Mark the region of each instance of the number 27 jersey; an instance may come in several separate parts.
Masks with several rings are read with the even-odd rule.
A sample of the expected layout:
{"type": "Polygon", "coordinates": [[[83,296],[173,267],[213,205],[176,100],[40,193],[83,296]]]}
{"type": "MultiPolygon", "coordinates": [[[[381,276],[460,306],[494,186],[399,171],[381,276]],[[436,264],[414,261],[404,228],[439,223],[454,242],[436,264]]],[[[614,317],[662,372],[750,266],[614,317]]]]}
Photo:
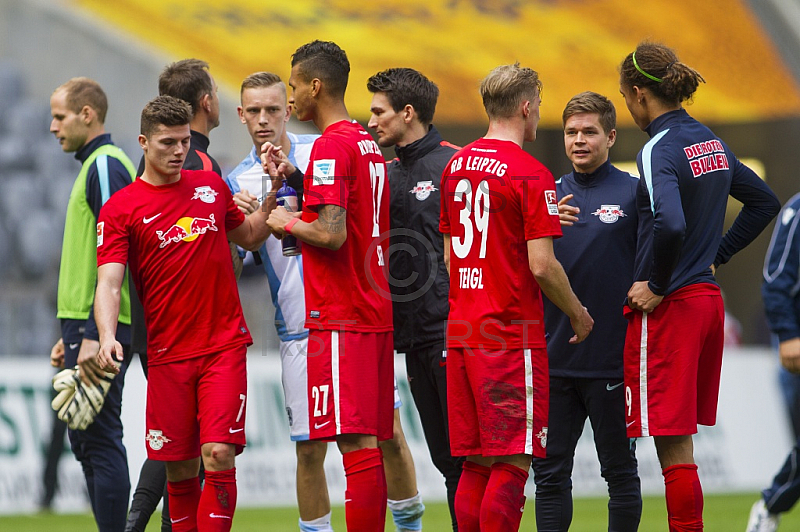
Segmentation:
{"type": "Polygon", "coordinates": [[[529,267],[527,241],[540,238],[561,236],[554,178],[540,162],[511,141],[482,138],[466,146],[453,157],[443,173],[440,229],[442,233],[451,235],[450,262],[450,311],[447,335],[448,348],[474,347],[495,350],[545,347],[542,303],[540,289],[529,267]]]}

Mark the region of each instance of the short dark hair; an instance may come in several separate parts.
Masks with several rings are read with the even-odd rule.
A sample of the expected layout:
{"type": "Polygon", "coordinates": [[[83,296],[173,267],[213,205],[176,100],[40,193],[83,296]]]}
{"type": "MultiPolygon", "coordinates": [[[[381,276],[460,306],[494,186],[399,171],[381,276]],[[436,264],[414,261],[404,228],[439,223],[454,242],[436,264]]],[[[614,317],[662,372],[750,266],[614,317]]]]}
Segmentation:
{"type": "Polygon", "coordinates": [[[676,105],[691,99],[701,82],[705,82],[704,78],[695,70],[680,61],[674,51],[665,45],[646,41],[638,44],[636,50],[626,56],[620,67],[620,84],[630,89],[632,86],[647,87],[657,98],[666,103],[676,105]]]}
{"type": "Polygon", "coordinates": [[[350,64],[345,52],[335,42],[315,40],[299,47],[292,56],[291,66],[300,65],[299,71],[304,80],[318,78],[323,82],[332,95],[343,97],[347,86],[350,69],[350,64]]]}
{"type": "Polygon", "coordinates": [[[599,115],[599,122],[606,135],[616,128],[616,112],[614,104],[606,97],[594,92],[586,91],[572,97],[566,106],[562,114],[562,122],[565,126],[568,118],[576,114],[585,113],[595,114],[599,115]]]}
{"type": "Polygon", "coordinates": [[[197,113],[202,99],[206,94],[212,94],[213,90],[212,80],[208,70],[209,66],[207,62],[197,59],[185,59],[167,65],[159,76],[159,95],[166,95],[181,99],[190,104],[193,116],[197,113]]]}
{"type": "Polygon", "coordinates": [[[97,82],[89,78],[83,77],[77,77],[69,80],[57,88],[55,92],[62,90],[65,91],[65,98],[67,107],[74,113],[80,113],[84,106],[90,106],[97,114],[99,121],[104,124],[108,108],[108,102],[106,94],[97,82]]]}
{"type": "Polygon", "coordinates": [[[492,70],[480,84],[480,91],[485,109],[490,119],[503,118],[509,118],[516,113],[519,105],[527,99],[532,101],[541,93],[542,84],[537,72],[527,67],[522,67],[518,62],[514,64],[501,65],[492,70]]]}
{"type": "Polygon", "coordinates": [[[406,105],[410,105],[414,108],[421,123],[427,126],[432,122],[439,93],[438,87],[419,71],[409,68],[392,68],[380,72],[370,77],[367,83],[368,90],[372,93],[385,93],[395,113],[401,111],[406,105]]]}
{"type": "Polygon", "coordinates": [[[181,99],[170,96],[158,96],[146,104],[141,114],[140,133],[148,139],[160,124],[168,127],[185,125],[190,123],[192,116],[191,108],[188,103],[181,99]]]}

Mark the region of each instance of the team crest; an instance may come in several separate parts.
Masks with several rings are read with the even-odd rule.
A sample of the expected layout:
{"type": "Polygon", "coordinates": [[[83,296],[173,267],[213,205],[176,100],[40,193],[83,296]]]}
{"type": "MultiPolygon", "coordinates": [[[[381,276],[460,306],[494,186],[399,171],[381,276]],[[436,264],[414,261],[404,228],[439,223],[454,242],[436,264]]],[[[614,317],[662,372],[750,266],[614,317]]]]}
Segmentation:
{"type": "Polygon", "coordinates": [[[199,199],[205,203],[215,203],[215,197],[219,194],[209,186],[204,186],[200,187],[196,187],[194,195],[191,200],[199,199]]]}
{"type": "Polygon", "coordinates": [[[161,430],[156,430],[150,429],[148,434],[146,436],[146,440],[149,444],[150,448],[156,451],[161,449],[165,443],[172,441],[172,440],[164,436],[161,430]]]}
{"type": "Polygon", "coordinates": [[[547,442],[548,427],[543,427],[536,436],[540,441],[540,444],[542,448],[546,448],[547,442]]]}
{"type": "Polygon", "coordinates": [[[432,181],[419,181],[415,187],[410,190],[410,193],[414,193],[417,200],[422,201],[426,200],[430,196],[430,192],[438,190],[437,188],[433,186],[432,181]]]}
{"type": "Polygon", "coordinates": [[[620,209],[620,205],[601,205],[601,207],[591,214],[599,217],[600,221],[607,224],[614,223],[621,217],[628,216],[620,209]]]}

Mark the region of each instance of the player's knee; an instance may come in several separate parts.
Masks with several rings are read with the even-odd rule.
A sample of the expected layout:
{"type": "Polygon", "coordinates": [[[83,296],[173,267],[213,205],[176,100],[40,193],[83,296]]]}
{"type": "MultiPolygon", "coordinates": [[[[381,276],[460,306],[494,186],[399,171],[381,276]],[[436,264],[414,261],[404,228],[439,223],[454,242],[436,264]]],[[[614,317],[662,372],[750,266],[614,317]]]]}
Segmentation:
{"type": "Polygon", "coordinates": [[[203,461],[206,469],[213,471],[223,471],[233,468],[235,463],[235,449],[234,445],[226,443],[219,443],[214,442],[208,443],[202,445],[203,461]]]}
{"type": "Polygon", "coordinates": [[[328,445],[324,442],[312,441],[303,441],[301,442],[297,442],[296,451],[298,466],[312,467],[317,466],[321,466],[324,462],[328,445]]]}
{"type": "Polygon", "coordinates": [[[395,432],[395,437],[389,440],[382,441],[378,444],[384,455],[389,457],[390,460],[392,456],[399,456],[403,454],[407,446],[401,430],[401,438],[397,438],[395,432]]]}

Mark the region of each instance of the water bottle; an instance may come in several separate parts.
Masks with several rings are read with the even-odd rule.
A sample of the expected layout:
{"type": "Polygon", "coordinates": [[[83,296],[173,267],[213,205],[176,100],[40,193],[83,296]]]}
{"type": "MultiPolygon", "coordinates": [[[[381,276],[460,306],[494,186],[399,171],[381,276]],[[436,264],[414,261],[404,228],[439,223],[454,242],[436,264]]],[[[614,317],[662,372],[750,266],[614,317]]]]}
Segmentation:
{"type": "MultiPolygon", "coordinates": [[[[282,187],[276,193],[276,201],[278,206],[283,206],[289,212],[298,212],[298,200],[296,191],[288,185],[284,178],[282,187]]],[[[295,256],[300,254],[300,243],[294,235],[286,234],[281,238],[282,246],[282,252],[284,256],[295,256]]]]}

